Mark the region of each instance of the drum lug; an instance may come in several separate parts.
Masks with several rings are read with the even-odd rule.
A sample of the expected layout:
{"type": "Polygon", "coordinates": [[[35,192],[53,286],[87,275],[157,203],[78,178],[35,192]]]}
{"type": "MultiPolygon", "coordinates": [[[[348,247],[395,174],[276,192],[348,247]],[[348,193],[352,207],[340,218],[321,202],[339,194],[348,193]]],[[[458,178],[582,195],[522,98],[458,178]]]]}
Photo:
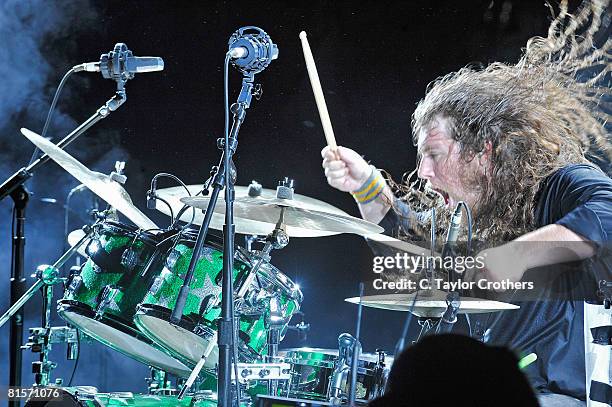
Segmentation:
{"type": "Polygon", "coordinates": [[[83,278],[79,275],[73,275],[72,277],[69,285],[67,291],[71,293],[76,293],[83,283],[83,278]]]}
{"type": "Polygon", "coordinates": [[[157,276],[154,280],[150,288],[149,289],[149,293],[154,296],[155,296],[161,287],[163,283],[164,280],[162,276],[157,276]]]}
{"type": "Polygon", "coordinates": [[[180,251],[175,248],[174,247],[168,255],[165,261],[165,267],[169,270],[173,270],[178,260],[181,256],[182,255],[181,251],[180,251]]]}
{"type": "Polygon", "coordinates": [[[101,294],[99,303],[96,307],[95,314],[95,318],[96,320],[102,317],[108,308],[109,309],[119,311],[118,302],[123,296],[123,292],[119,288],[108,285],[106,285],[101,294]]]}

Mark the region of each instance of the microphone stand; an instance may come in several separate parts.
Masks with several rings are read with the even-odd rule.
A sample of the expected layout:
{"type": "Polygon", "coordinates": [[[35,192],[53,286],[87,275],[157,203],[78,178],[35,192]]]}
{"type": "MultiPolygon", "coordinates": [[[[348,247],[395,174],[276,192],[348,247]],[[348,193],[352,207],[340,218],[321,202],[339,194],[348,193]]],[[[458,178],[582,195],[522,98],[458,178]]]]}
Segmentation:
{"type": "Polygon", "coordinates": [[[234,346],[233,339],[233,319],[234,312],[232,270],[233,271],[235,226],[233,221],[234,185],[236,174],[232,167],[232,157],[236,150],[238,142],[238,133],[246,115],[246,111],[250,106],[254,88],[254,73],[245,74],[242,83],[242,87],[237,102],[232,105],[233,121],[228,140],[218,140],[217,146],[223,150],[221,160],[212,181],[213,188],[210,200],[205,213],[205,217],[199,230],[187,273],[178,295],[170,320],[171,324],[178,324],[182,317],[184,308],[197,261],[199,257],[221,189],[225,186],[225,223],[223,231],[224,236],[222,282],[222,298],[221,317],[218,324],[219,369],[218,378],[218,400],[220,406],[229,406],[231,402],[231,358],[234,346]]]}
{"type": "MultiPolygon", "coordinates": [[[[460,305],[460,298],[458,289],[454,288],[447,292],[446,301],[447,307],[439,322],[435,332],[437,334],[450,333],[452,330],[457,320],[457,316],[460,305]]],[[[457,247],[456,242],[456,235],[454,238],[450,238],[450,233],[441,255],[444,260],[447,256],[453,258],[452,266],[448,271],[448,280],[451,284],[456,281],[456,273],[454,267],[454,260],[457,256],[456,251],[457,247]]],[[[453,217],[459,212],[459,223],[461,220],[461,208],[462,202],[460,202],[454,212],[453,217]]],[[[451,221],[450,229],[453,226],[451,221]]]]}
{"type": "MultiPolygon", "coordinates": [[[[30,197],[30,193],[23,184],[33,176],[36,169],[51,158],[45,153],[30,165],[22,168],[4,181],[0,186],[0,201],[10,195],[14,203],[13,220],[15,227],[12,233],[12,262],[10,285],[10,303],[15,304],[25,293],[24,263],[25,253],[25,226],[27,205],[30,197]]],[[[24,314],[21,308],[12,316],[9,337],[9,386],[21,387],[21,371],[22,359],[21,344],[23,336],[23,326],[24,314]]],[[[57,146],[63,149],[97,122],[109,116],[111,112],[117,110],[126,100],[125,84],[126,80],[118,80],[116,93],[90,117],[58,143],[57,146]]],[[[19,407],[19,401],[9,401],[9,407],[19,407]]]]}

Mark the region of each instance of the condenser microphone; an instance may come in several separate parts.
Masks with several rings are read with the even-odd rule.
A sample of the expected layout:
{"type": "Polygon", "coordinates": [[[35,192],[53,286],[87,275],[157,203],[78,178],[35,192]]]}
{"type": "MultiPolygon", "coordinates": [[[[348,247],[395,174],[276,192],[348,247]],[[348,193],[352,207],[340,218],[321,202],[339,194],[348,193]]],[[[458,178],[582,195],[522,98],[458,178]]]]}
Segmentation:
{"type": "Polygon", "coordinates": [[[228,53],[234,66],[243,73],[252,74],[258,73],[265,69],[271,61],[278,58],[278,49],[277,45],[273,43],[269,35],[260,28],[252,26],[247,26],[239,29],[230,37],[228,53]]]}
{"type": "Polygon", "coordinates": [[[462,212],[462,208],[463,202],[458,202],[451,217],[446,239],[442,252],[442,258],[445,258],[447,256],[452,256],[455,248],[461,226],[462,212]]]}
{"type": "Polygon", "coordinates": [[[164,69],[164,62],[162,58],[158,57],[140,57],[134,56],[125,43],[117,43],[112,51],[101,55],[99,62],[90,62],[77,65],[73,68],[75,72],[101,72],[104,78],[117,80],[122,79],[124,80],[133,78],[134,74],[160,71],[164,69]]]}

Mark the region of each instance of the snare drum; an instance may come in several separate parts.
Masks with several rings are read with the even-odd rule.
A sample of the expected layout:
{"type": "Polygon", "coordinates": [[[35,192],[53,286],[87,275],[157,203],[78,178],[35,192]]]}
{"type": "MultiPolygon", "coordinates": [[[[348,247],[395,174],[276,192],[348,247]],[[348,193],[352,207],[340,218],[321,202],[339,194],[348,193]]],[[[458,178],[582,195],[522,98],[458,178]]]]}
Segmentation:
{"type": "MultiPolygon", "coordinates": [[[[142,332],[165,349],[176,358],[193,367],[204,355],[206,368],[213,368],[218,360],[217,335],[217,321],[221,313],[221,275],[223,264],[223,251],[221,243],[210,238],[204,245],[195,269],[182,319],[178,325],[171,325],[169,321],[192,256],[196,235],[184,234],[165,256],[165,260],[136,313],[135,323],[142,332]]],[[[233,284],[236,295],[235,310],[239,316],[238,343],[238,354],[241,361],[253,361],[266,354],[267,330],[265,324],[266,313],[269,308],[269,299],[273,296],[280,300],[284,323],[281,330],[282,338],[292,315],[298,310],[302,300],[302,294],[298,286],[273,266],[264,261],[253,278],[251,255],[237,247],[234,261],[233,284]]]]}
{"type": "MultiPolygon", "coordinates": [[[[291,364],[291,379],[285,387],[282,394],[291,397],[321,401],[326,401],[330,399],[331,384],[338,360],[338,351],[332,349],[310,348],[295,348],[278,352],[286,363],[291,364]]],[[[394,358],[386,356],[381,362],[379,354],[362,353],[358,361],[357,378],[356,401],[365,402],[383,394],[390,367],[394,358]]],[[[348,391],[350,379],[350,373],[348,368],[343,370],[342,377],[336,378],[336,382],[340,383],[342,400],[348,399],[348,391]]]]}
{"type": "Polygon", "coordinates": [[[188,376],[190,372],[189,368],[169,355],[160,347],[140,332],[132,322],[138,304],[145,296],[155,276],[146,271],[149,266],[159,254],[157,245],[164,235],[154,235],[117,222],[107,221],[95,226],[92,237],[85,250],[89,257],[78,275],[72,276],[62,299],[58,301],[58,314],[89,336],[126,355],[147,364],[179,376],[188,376]]]}

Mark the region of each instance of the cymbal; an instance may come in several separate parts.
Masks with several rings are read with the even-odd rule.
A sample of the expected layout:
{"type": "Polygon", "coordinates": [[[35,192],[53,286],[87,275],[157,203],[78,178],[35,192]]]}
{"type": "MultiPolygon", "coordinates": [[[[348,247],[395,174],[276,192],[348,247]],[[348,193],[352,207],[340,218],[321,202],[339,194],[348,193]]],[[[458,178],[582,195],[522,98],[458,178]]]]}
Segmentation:
{"type": "MultiPolygon", "coordinates": [[[[67,237],[67,241],[71,247],[76,245],[85,235],[85,232],[81,229],[77,229],[70,232],[67,237]]],[[[84,257],[88,257],[86,252],[86,248],[90,240],[85,240],[77,249],[78,254],[84,257]]]]}
{"type": "MultiPolygon", "coordinates": [[[[272,232],[276,224],[247,219],[239,217],[235,214],[234,219],[237,233],[252,235],[266,235],[272,232]]],[[[156,190],[157,195],[165,200],[170,204],[175,216],[184,204],[179,199],[189,196],[184,187],[172,187],[156,190]]],[[[294,200],[301,202],[314,208],[322,209],[326,212],[335,213],[345,216],[350,216],[345,212],[331,205],[319,200],[302,195],[294,194],[294,200]]],[[[299,227],[287,226],[286,231],[290,237],[316,237],[334,235],[341,232],[337,232],[324,230],[317,230],[299,227]]],[[[224,222],[224,212],[222,213],[213,213],[210,226],[213,229],[222,230],[224,222]]],[[[241,199],[248,196],[248,187],[242,186],[235,186],[235,193],[236,199],[241,199]]],[[[205,216],[201,210],[196,209],[193,223],[200,226],[205,216]]],[[[261,197],[269,199],[276,197],[276,191],[269,189],[262,189],[261,197]]],[[[187,185],[189,192],[193,197],[202,190],[202,185],[187,185]]],[[[192,210],[186,210],[179,220],[186,222],[190,222],[193,212],[192,210]]],[[[170,211],[167,205],[163,204],[157,204],[156,209],[165,214],[170,216],[170,211]]],[[[224,207],[225,203],[223,197],[221,192],[217,206],[224,207]]]]}
{"type": "Polygon", "coordinates": [[[124,215],[136,225],[140,228],[147,230],[159,228],[152,221],[133,204],[129,195],[121,185],[113,180],[107,175],[90,170],[69,154],[54,144],[37,134],[23,127],[20,132],[54,161],[98,196],[124,215]]]}
{"type": "MultiPolygon", "coordinates": [[[[320,201],[309,199],[284,199],[276,198],[276,192],[271,196],[251,197],[247,195],[236,199],[234,203],[234,215],[238,218],[267,223],[273,227],[277,224],[282,215],[284,224],[289,228],[294,227],[309,230],[337,233],[351,233],[361,235],[366,235],[383,232],[383,228],[370,222],[340,213],[336,210],[331,210],[325,205],[321,205],[320,201]]],[[[210,197],[186,197],[179,200],[190,206],[206,210],[210,197]]],[[[225,206],[220,200],[213,212],[220,214],[225,214],[225,206]]]]}
{"type": "Polygon", "coordinates": [[[413,243],[408,242],[401,240],[382,234],[372,234],[372,235],[365,236],[366,240],[374,242],[376,244],[380,244],[396,252],[400,252],[422,256],[430,255],[430,250],[426,248],[421,247],[413,243]]]}
{"type": "MultiPolygon", "coordinates": [[[[446,301],[447,292],[439,290],[432,289],[419,291],[416,301],[414,301],[415,293],[404,293],[364,296],[361,301],[362,305],[368,307],[396,311],[411,311],[415,316],[431,318],[436,317],[441,317],[447,308],[446,301]]],[[[517,309],[521,307],[513,304],[464,296],[460,298],[459,314],[484,313],[517,309]]],[[[346,298],[345,301],[355,304],[359,304],[361,298],[357,297],[346,298]]]]}
{"type": "MultiPolygon", "coordinates": [[[[173,187],[156,190],[156,194],[167,201],[172,209],[175,216],[185,204],[180,201],[181,197],[194,196],[202,190],[202,185],[187,185],[190,194],[182,187],[173,187]]],[[[270,234],[274,228],[275,224],[240,218],[235,215],[234,220],[237,233],[251,235],[260,235],[264,236],[270,234]]],[[[314,230],[292,227],[287,227],[287,234],[291,237],[318,237],[339,234],[335,232],[314,230]]],[[[213,213],[210,224],[210,228],[217,230],[222,230],[225,220],[223,214],[213,213]]],[[[318,202],[327,207],[329,211],[336,211],[340,214],[349,215],[339,209],[320,201],[297,194],[293,196],[300,200],[309,200],[318,202]]],[[[235,186],[235,194],[237,198],[248,196],[248,187],[240,186],[235,186]]],[[[205,216],[202,211],[194,208],[195,214],[193,223],[196,225],[201,225],[205,216]]],[[[156,205],[157,210],[169,216],[171,211],[168,206],[162,203],[156,205]]],[[[190,222],[193,212],[192,210],[187,210],[181,215],[180,220],[184,222],[190,222]]],[[[262,196],[275,196],[276,191],[267,189],[262,189],[262,196]]],[[[223,191],[219,197],[218,205],[224,206],[223,191]]]]}

